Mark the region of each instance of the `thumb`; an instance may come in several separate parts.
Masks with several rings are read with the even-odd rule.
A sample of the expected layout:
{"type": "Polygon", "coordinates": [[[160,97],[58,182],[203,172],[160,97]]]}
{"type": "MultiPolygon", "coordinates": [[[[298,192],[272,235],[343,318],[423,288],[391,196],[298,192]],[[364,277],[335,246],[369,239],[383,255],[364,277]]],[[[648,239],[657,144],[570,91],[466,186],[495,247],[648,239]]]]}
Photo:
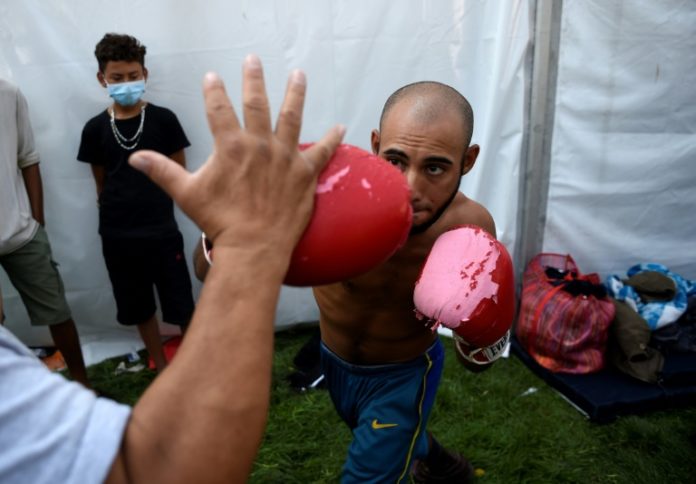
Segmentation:
{"type": "Polygon", "coordinates": [[[179,198],[182,194],[187,180],[190,175],[182,166],[169,158],[154,151],[142,150],[134,153],[129,157],[129,164],[146,175],[156,184],[164,190],[173,199],[178,202],[179,198]]]}
{"type": "Polygon", "coordinates": [[[321,139],[321,140],[315,143],[309,148],[303,152],[306,159],[310,161],[316,170],[316,173],[320,173],[327,163],[341,142],[346,131],[345,125],[337,125],[328,131],[321,139]]]}

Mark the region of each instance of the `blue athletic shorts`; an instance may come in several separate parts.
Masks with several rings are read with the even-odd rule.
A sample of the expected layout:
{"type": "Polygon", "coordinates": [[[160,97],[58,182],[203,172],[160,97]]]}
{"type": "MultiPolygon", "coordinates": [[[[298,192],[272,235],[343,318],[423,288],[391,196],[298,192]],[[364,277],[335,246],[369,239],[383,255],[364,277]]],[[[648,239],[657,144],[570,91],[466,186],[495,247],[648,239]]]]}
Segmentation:
{"type": "Polygon", "coordinates": [[[425,457],[428,451],[428,442],[426,426],[441,376],[445,354],[439,338],[422,356],[405,363],[363,366],[351,364],[341,359],[322,343],[321,348],[322,366],[331,398],[339,414],[352,430],[353,438],[342,474],[341,483],[395,483],[408,482],[410,468],[414,459],[425,457]]]}

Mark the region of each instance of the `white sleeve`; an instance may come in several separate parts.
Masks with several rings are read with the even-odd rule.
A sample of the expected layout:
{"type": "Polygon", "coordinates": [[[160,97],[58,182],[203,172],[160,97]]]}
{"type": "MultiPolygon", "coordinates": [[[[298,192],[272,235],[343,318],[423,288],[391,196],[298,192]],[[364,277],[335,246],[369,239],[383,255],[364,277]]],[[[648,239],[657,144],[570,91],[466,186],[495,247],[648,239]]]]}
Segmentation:
{"type": "Polygon", "coordinates": [[[36,149],[33,132],[29,116],[29,109],[26,100],[21,91],[17,90],[17,157],[18,167],[22,169],[39,162],[39,154],[36,149]]]}
{"type": "Polygon", "coordinates": [[[62,376],[51,372],[5,328],[0,325],[0,453],[0,482],[63,483],[99,483],[103,482],[119,449],[124,431],[131,412],[130,407],[96,396],[79,384],[65,380],[62,376]]]}

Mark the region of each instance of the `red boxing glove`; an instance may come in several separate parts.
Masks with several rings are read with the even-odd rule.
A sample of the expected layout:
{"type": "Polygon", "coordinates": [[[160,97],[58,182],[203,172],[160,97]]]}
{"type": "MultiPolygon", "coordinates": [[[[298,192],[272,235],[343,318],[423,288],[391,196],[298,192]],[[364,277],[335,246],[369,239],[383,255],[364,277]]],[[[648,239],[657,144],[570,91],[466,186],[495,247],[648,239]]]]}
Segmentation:
{"type": "Polygon", "coordinates": [[[499,357],[507,342],[514,315],[514,276],[511,258],[503,245],[481,227],[466,225],[445,232],[436,241],[424,265],[414,291],[414,300],[417,316],[421,319],[427,319],[427,324],[435,329],[441,324],[453,330],[458,353],[467,360],[480,364],[490,363],[499,357]]]}
{"type": "MultiPolygon", "coordinates": [[[[381,158],[354,146],[342,144],[338,148],[319,177],[316,192],[314,213],[308,226],[292,255],[289,269],[284,282],[294,286],[316,286],[345,280],[365,273],[388,259],[406,240],[411,227],[412,211],[410,203],[410,192],[405,178],[399,170],[381,158]]],[[[307,149],[312,144],[304,144],[299,149],[307,149]]]]}

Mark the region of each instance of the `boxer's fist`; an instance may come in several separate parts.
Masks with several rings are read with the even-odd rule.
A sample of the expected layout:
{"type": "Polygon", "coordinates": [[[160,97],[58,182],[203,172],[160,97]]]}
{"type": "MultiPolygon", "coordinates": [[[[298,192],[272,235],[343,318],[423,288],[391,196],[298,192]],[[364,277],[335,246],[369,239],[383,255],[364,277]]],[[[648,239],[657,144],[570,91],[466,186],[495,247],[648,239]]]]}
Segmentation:
{"type": "MultiPolygon", "coordinates": [[[[406,180],[399,170],[375,155],[356,147],[344,144],[339,146],[319,177],[315,197],[315,206],[311,221],[294,251],[285,281],[287,285],[304,286],[313,286],[337,282],[363,274],[389,258],[406,241],[411,225],[412,213],[409,190],[406,180]]],[[[301,145],[301,150],[311,145],[301,145]]]]}
{"type": "Polygon", "coordinates": [[[466,225],[443,233],[436,241],[424,265],[414,291],[414,301],[417,315],[434,329],[441,324],[453,330],[456,336],[458,354],[463,357],[469,356],[474,363],[485,364],[495,359],[507,342],[506,338],[514,317],[514,278],[512,262],[506,248],[492,236],[479,227],[466,225]]]}

